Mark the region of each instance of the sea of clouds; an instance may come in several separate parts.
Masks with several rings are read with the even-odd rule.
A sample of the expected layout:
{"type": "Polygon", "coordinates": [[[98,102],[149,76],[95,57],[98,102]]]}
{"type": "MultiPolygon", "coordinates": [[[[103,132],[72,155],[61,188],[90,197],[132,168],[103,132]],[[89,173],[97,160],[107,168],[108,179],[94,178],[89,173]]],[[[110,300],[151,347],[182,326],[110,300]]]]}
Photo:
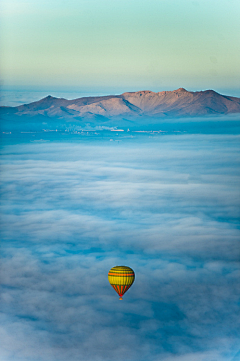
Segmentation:
{"type": "Polygon", "coordinates": [[[6,145],[1,148],[1,226],[2,248],[1,276],[2,282],[1,309],[1,361],[160,361],[239,361],[239,298],[240,294],[239,279],[239,194],[239,135],[174,135],[159,135],[151,139],[141,136],[137,140],[73,142],[38,142],[6,145]],[[108,269],[116,265],[132,266],[136,274],[135,282],[121,302],[107,280],[108,269]]]}

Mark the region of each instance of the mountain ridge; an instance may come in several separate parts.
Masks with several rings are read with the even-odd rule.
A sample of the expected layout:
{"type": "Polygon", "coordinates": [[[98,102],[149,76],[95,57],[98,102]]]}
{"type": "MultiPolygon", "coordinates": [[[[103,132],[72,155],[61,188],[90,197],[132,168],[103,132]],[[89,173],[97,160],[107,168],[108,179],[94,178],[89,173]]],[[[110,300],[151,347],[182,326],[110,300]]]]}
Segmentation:
{"type": "Polygon", "coordinates": [[[126,92],[119,95],[112,95],[88,97],[83,97],[70,100],[67,99],[54,97],[50,95],[38,101],[14,107],[0,107],[1,114],[32,117],[41,115],[49,118],[86,119],[95,117],[99,118],[103,117],[108,119],[115,118],[137,118],[145,116],[150,117],[191,117],[209,115],[219,115],[236,113],[240,113],[240,98],[220,94],[212,90],[190,92],[183,88],[181,88],[171,91],[153,92],[149,90],[142,90],[135,92],[126,92]]]}

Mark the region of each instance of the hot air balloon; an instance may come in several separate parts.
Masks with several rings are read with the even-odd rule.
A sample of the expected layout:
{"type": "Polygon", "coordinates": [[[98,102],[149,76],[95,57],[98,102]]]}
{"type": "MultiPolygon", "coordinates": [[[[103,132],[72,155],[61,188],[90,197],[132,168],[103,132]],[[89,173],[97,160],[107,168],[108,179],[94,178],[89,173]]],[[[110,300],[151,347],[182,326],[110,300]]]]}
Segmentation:
{"type": "Polygon", "coordinates": [[[108,278],[109,282],[114,289],[119,295],[120,296],[119,300],[122,300],[122,297],[125,292],[130,288],[133,283],[135,278],[135,274],[133,270],[129,267],[125,266],[116,266],[112,268],[111,268],[108,274],[108,278]]]}

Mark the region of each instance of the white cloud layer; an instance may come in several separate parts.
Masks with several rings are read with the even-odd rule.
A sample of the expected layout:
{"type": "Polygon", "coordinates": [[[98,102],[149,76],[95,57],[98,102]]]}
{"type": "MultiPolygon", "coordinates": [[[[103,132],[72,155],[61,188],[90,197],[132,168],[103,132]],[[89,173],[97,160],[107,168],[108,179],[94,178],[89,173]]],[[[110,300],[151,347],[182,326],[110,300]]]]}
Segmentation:
{"type": "Polygon", "coordinates": [[[140,360],[192,361],[235,360],[237,356],[239,307],[239,230],[237,224],[239,217],[239,139],[235,136],[220,136],[180,135],[159,137],[153,142],[127,141],[120,144],[98,142],[77,144],[63,143],[29,144],[6,146],[2,149],[2,204],[2,294],[1,309],[2,361],[85,361],[140,360]],[[116,264],[130,265],[136,271],[136,281],[121,303],[108,283],[107,271],[116,264]]]}

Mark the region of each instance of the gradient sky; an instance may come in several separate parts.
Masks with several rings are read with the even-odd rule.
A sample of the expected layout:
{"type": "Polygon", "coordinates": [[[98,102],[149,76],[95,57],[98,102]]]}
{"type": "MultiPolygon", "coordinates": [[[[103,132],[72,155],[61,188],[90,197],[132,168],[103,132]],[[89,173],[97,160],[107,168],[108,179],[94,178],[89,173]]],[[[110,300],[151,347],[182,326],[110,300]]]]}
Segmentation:
{"type": "Polygon", "coordinates": [[[239,87],[240,73],[240,21],[240,2],[236,0],[130,0],[113,1],[109,0],[72,0],[68,1],[58,0],[3,0],[2,6],[1,45],[2,50],[1,71],[1,83],[3,87],[42,89],[76,89],[95,91],[102,90],[116,92],[129,90],[150,89],[154,91],[184,87],[190,90],[201,90],[209,88],[234,94],[240,95],[239,87]]]}

